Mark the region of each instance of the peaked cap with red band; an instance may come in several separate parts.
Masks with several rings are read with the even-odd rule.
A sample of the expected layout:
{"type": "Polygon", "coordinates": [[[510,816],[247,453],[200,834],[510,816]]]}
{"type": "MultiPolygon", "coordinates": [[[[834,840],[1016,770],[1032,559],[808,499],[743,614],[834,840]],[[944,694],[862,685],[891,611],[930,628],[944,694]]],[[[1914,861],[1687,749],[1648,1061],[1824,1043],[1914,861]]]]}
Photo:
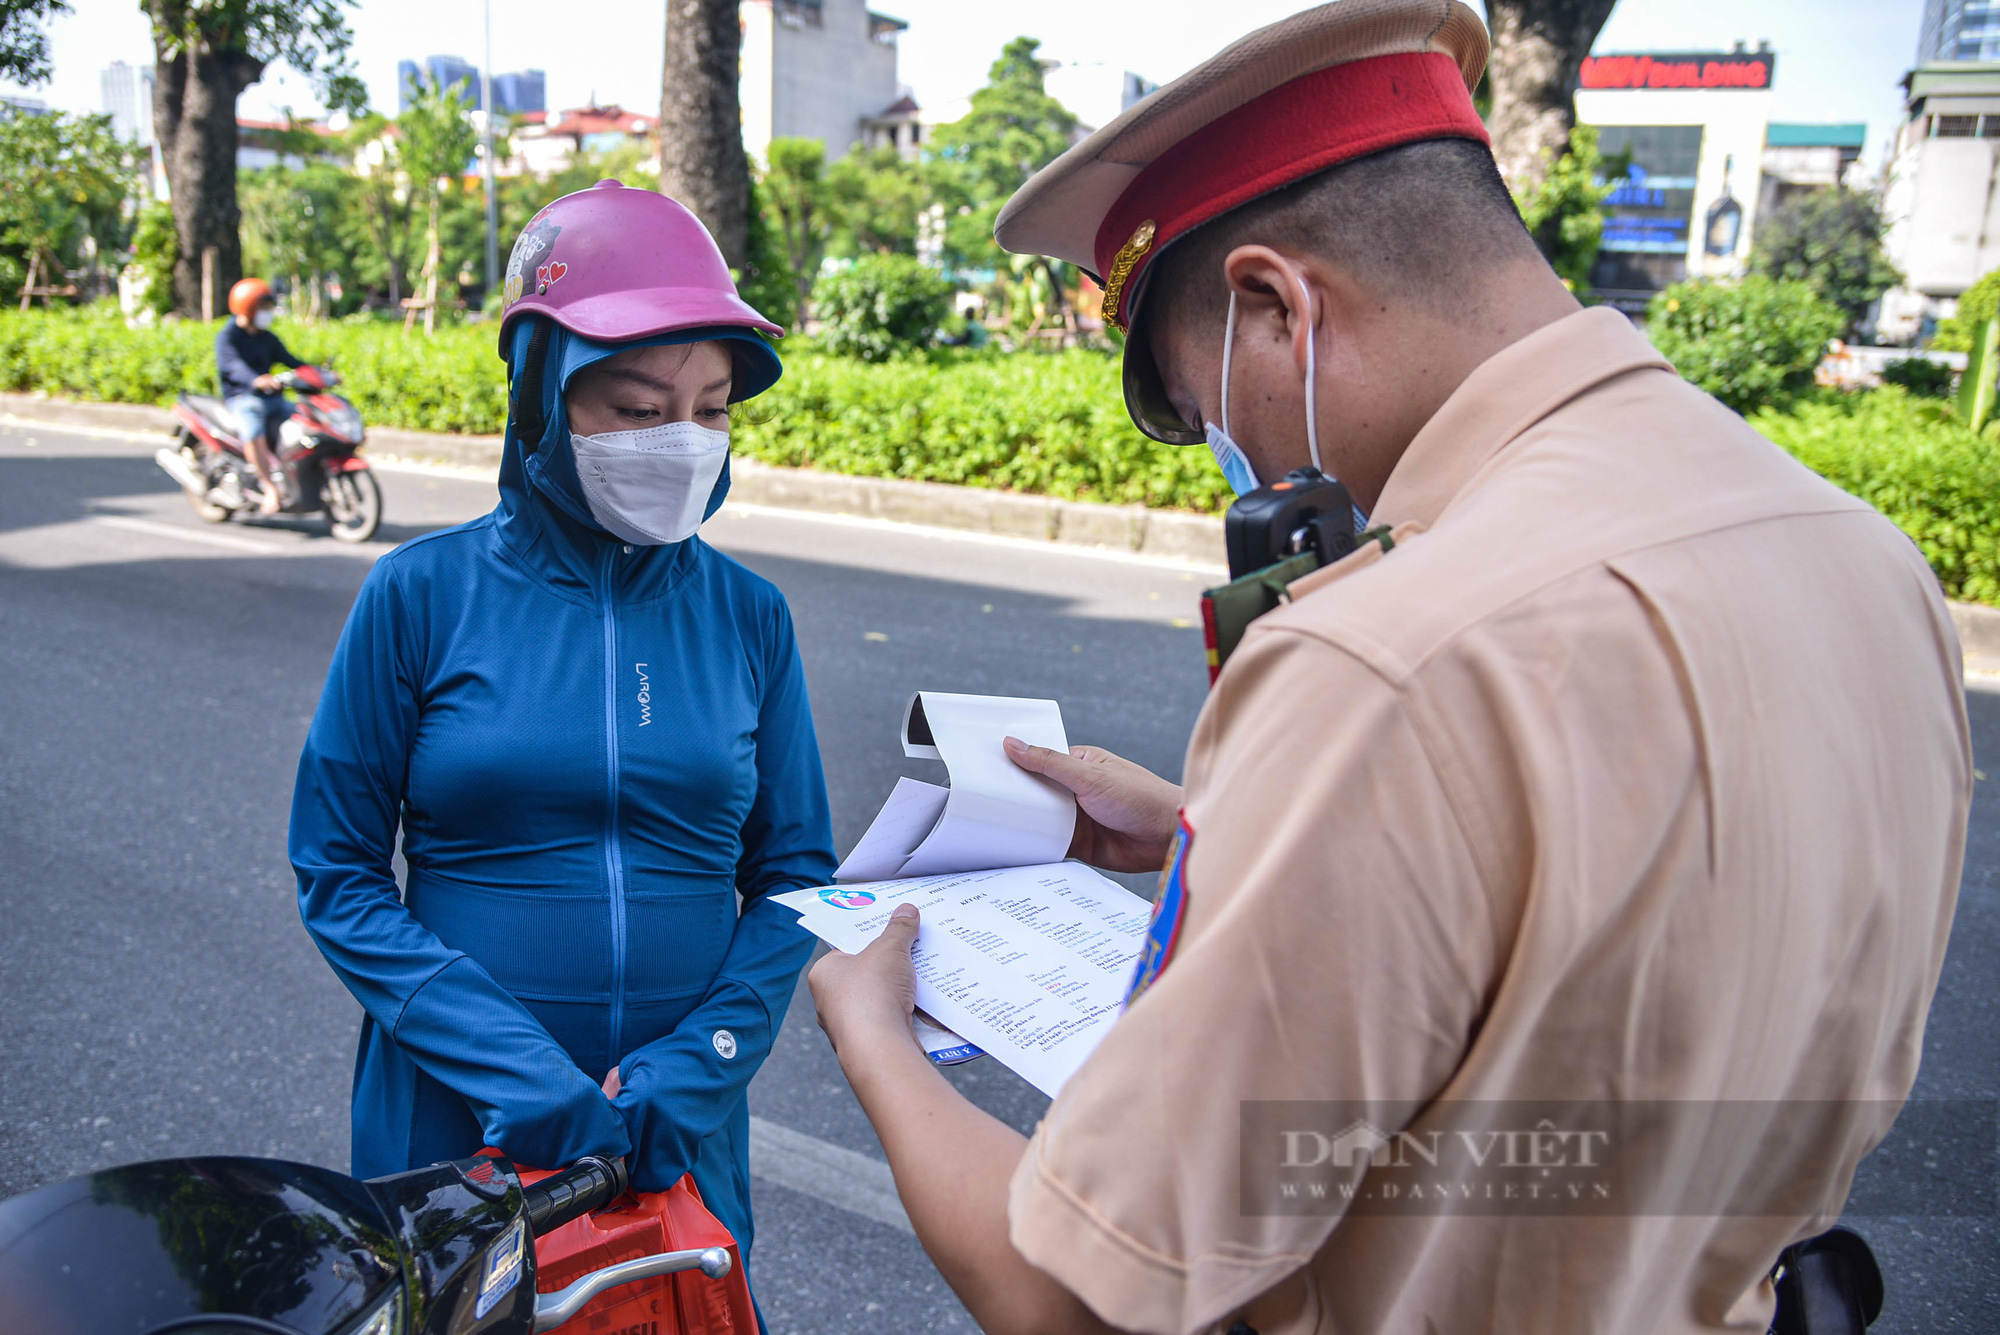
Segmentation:
{"type": "MultiPolygon", "coordinates": [[[[1334,0],[1252,33],[1144,99],[1036,174],[1005,204],[996,224],[996,240],[1008,251],[1051,255],[1078,265],[1103,283],[1106,321],[1132,331],[1149,265],[1172,241],[1234,208],[1331,166],[1404,144],[1447,137],[1489,141],[1469,95],[1485,67],[1489,38],[1477,15],[1458,0],[1334,0]]],[[[1151,437],[1175,443],[1200,443],[1205,433],[1181,421],[1167,401],[1144,337],[1128,339],[1125,361],[1126,399],[1135,423],[1151,437]]]]}

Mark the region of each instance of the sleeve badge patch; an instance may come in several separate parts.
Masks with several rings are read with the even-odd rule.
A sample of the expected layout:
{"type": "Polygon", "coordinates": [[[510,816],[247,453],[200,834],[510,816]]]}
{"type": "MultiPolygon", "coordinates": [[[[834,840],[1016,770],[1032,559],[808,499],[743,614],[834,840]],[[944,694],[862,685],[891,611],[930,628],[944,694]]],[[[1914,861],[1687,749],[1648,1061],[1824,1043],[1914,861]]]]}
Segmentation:
{"type": "Polygon", "coordinates": [[[1149,927],[1124,1003],[1127,1007],[1164,972],[1176,948],[1187,906],[1186,864],[1195,834],[1184,811],[1180,815],[1178,828],[1164,868],[1149,927]]]}

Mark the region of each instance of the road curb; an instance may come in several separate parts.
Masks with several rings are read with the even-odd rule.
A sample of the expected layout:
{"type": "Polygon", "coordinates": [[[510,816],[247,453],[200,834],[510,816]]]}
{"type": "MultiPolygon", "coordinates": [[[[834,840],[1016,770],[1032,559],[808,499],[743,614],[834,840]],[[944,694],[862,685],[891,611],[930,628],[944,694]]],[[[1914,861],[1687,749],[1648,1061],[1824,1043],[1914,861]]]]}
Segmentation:
{"type": "MultiPolygon", "coordinates": [[[[731,500],[767,506],[877,519],[1103,549],[1218,566],[1226,564],[1221,520],[1214,516],[1151,509],[1136,505],[1107,505],[930,482],[852,476],[780,467],[740,456],[733,459],[731,500]]],[[[175,420],[168,409],[145,405],[93,403],[18,394],[0,394],[0,416],[51,424],[141,432],[172,432],[175,420]]],[[[472,468],[498,468],[503,438],[377,428],[369,431],[368,450],[384,459],[472,468]]]]}
{"type": "Polygon", "coordinates": [[[1952,602],[1948,605],[1965,654],[2000,660],[2000,610],[1986,606],[1952,602]]]}

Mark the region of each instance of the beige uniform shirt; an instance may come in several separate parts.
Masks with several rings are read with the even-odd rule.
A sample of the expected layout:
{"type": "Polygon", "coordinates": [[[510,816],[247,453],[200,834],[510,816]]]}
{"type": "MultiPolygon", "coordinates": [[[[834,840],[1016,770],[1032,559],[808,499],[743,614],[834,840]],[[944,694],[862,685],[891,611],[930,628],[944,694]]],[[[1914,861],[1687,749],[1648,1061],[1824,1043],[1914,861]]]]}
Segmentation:
{"type": "Polygon", "coordinates": [[[1774,1300],[1764,1276],[1783,1247],[1836,1219],[1858,1160],[1882,1137],[1913,1080],[1958,886],[1972,775],[1957,641],[1935,581],[1914,546],[1870,508],[1815,477],[1674,373],[1622,316],[1603,308],[1570,315],[1481,365],[1413,441],[1374,513],[1400,537],[1350,556],[1253,627],[1206,703],[1186,761],[1185,911],[1171,960],[1052,1105],[1013,1181],[1009,1218],[1016,1247],[1120,1329],[1178,1333],[1225,1325],[1246,1303],[1289,1279],[1298,1310],[1261,1332],[1763,1332],[1774,1300]],[[1319,1202],[1272,1201],[1279,1181],[1334,1188],[1319,1202]],[[1523,1141],[1536,1128],[1600,1128],[1597,1140],[1523,1141]],[[1404,1196],[1354,1204],[1399,1173],[1404,1196]]]}

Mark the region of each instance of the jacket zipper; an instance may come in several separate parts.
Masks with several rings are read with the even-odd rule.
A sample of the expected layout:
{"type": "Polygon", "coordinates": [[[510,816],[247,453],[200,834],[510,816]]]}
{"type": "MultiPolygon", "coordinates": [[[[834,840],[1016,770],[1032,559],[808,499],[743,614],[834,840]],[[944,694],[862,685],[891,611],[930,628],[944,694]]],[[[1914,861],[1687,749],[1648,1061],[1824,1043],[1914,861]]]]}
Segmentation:
{"type": "Polygon", "coordinates": [[[622,1018],[626,952],[626,923],[622,856],[619,844],[620,797],[620,746],[617,716],[618,686],[617,637],[613,598],[616,546],[608,546],[605,554],[602,620],[604,640],[607,783],[607,800],[604,853],[610,894],[610,917],[613,964],[609,1027],[611,1062],[621,1063],[622,1018]]]}

